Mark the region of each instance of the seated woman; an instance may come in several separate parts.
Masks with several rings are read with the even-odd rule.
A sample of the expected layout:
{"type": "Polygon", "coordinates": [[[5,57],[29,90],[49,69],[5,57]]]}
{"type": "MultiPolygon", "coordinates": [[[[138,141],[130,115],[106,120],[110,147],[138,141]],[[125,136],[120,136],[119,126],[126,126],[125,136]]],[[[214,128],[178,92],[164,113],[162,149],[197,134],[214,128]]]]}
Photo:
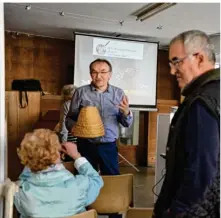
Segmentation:
{"type": "Polygon", "coordinates": [[[22,217],[68,217],[85,211],[85,207],[95,201],[103,184],[102,178],[99,175],[85,158],[80,155],[75,144],[70,142],[67,142],[61,145],[59,142],[58,136],[50,130],[46,129],[37,129],[32,132],[26,134],[18,150],[18,154],[22,163],[26,166],[19,178],[19,192],[15,194],[15,206],[22,217]],[[76,160],[74,164],[80,175],[75,176],[66,169],[60,161],[60,154],[61,150],[76,160]]]}

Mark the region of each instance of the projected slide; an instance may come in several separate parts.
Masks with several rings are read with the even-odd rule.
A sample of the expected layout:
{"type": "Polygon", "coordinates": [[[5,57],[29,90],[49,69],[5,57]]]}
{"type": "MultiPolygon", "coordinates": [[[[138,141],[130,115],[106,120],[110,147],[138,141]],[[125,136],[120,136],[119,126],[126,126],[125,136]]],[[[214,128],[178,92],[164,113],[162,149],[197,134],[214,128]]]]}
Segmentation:
{"type": "Polygon", "coordinates": [[[109,83],[123,89],[126,95],[128,96],[131,107],[139,107],[143,108],[148,107],[155,107],[156,103],[156,89],[157,55],[158,43],[152,43],[132,41],[118,39],[106,38],[82,35],[75,35],[75,51],[74,84],[78,86],[89,84],[91,81],[89,71],[89,64],[94,60],[98,58],[107,59],[112,64],[113,70],[112,77],[109,83]]]}

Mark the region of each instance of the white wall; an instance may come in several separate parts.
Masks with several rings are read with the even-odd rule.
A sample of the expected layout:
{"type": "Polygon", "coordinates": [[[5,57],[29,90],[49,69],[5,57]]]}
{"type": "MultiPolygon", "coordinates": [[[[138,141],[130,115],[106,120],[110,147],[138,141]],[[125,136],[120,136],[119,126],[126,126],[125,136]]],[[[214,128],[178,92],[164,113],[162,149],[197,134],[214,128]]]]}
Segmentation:
{"type": "Polygon", "coordinates": [[[211,40],[215,47],[216,58],[216,62],[219,63],[220,63],[220,35],[215,35],[217,36],[211,36],[211,40]]]}

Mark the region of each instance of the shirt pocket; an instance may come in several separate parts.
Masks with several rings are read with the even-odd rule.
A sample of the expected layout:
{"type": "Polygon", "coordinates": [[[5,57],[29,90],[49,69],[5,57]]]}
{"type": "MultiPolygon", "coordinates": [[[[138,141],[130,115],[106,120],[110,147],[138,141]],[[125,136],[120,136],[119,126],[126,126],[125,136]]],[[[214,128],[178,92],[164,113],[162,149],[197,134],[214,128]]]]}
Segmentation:
{"type": "Polygon", "coordinates": [[[119,113],[119,108],[116,106],[120,104],[118,103],[113,101],[109,101],[107,100],[106,104],[105,102],[104,112],[106,116],[111,117],[116,117],[119,113]]]}

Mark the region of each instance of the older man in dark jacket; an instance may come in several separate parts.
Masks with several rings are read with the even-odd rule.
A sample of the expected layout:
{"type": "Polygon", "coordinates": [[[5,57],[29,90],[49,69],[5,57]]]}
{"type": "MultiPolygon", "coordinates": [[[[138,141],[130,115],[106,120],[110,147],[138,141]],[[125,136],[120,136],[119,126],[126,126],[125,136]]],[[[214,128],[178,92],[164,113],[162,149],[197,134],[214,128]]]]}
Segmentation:
{"type": "Polygon", "coordinates": [[[185,99],[177,111],[171,123],[168,141],[166,149],[166,173],[163,185],[154,209],[154,217],[158,218],[175,217],[198,218],[216,218],[220,217],[220,153],[220,139],[219,135],[220,131],[220,69],[214,69],[215,63],[215,56],[213,46],[205,33],[196,30],[192,30],[180,34],[171,41],[170,45],[169,54],[171,74],[177,76],[176,77],[185,99]]]}

